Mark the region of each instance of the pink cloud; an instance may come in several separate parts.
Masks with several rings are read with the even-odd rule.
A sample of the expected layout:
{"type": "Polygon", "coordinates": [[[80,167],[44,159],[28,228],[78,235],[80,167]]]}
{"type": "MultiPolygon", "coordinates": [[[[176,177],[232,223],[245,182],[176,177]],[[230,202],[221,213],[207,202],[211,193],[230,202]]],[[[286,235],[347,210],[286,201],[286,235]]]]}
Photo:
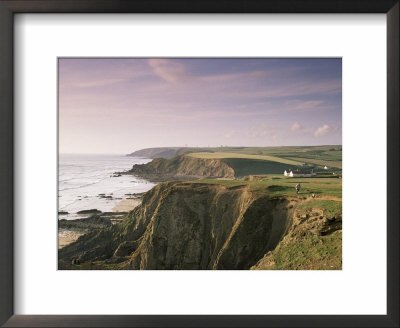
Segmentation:
{"type": "Polygon", "coordinates": [[[285,101],[284,103],[287,107],[287,109],[294,110],[302,111],[307,110],[311,110],[324,108],[323,104],[325,103],[323,101],[315,100],[303,101],[291,100],[289,101],[285,101]]]}
{"type": "Polygon", "coordinates": [[[324,125],[320,127],[314,132],[314,136],[317,137],[323,136],[329,134],[337,132],[340,129],[337,127],[332,127],[326,124],[324,124],[324,125]]]}
{"type": "Polygon", "coordinates": [[[223,135],[223,136],[228,139],[232,138],[232,137],[237,135],[241,133],[240,132],[236,130],[231,130],[227,132],[223,135]]]}
{"type": "Polygon", "coordinates": [[[168,82],[175,83],[180,82],[187,79],[187,76],[185,72],[185,68],[183,64],[169,60],[165,59],[150,59],[146,61],[150,67],[152,67],[154,73],[163,79],[168,82]]]}
{"type": "Polygon", "coordinates": [[[296,122],[291,126],[290,130],[294,132],[303,130],[304,128],[300,123],[296,122]]]}

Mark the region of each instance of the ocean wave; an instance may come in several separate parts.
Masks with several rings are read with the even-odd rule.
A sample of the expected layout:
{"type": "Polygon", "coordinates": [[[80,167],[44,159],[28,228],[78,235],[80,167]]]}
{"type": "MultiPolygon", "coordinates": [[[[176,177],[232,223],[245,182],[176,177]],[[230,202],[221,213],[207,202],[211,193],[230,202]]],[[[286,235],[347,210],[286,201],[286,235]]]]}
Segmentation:
{"type": "Polygon", "coordinates": [[[76,212],[83,209],[94,208],[104,211],[110,210],[119,200],[114,198],[123,198],[125,193],[145,192],[153,186],[146,181],[141,181],[131,176],[112,177],[113,173],[124,171],[131,168],[135,164],[142,164],[144,161],[132,159],[125,161],[125,157],[115,156],[109,156],[103,157],[86,155],[66,158],[60,157],[59,164],[58,188],[59,194],[59,209],[71,212],[76,212]],[[96,196],[101,193],[109,194],[113,193],[113,199],[103,199],[96,196]],[[136,180],[133,185],[131,180],[136,180]]]}
{"type": "Polygon", "coordinates": [[[59,189],[59,191],[63,191],[72,190],[80,189],[93,185],[98,184],[100,182],[105,180],[109,178],[110,177],[105,177],[105,178],[98,180],[94,182],[81,185],[77,186],[78,187],[73,187],[61,189],[59,189]]]}
{"type": "Polygon", "coordinates": [[[76,174],[81,176],[77,177],[74,177],[66,178],[62,180],[59,180],[59,183],[69,182],[71,181],[78,180],[82,180],[82,178],[88,180],[97,178],[98,180],[95,181],[101,181],[109,177],[108,175],[113,174],[111,173],[101,173],[94,175],[85,175],[85,172],[80,172],[82,173],[76,173],[76,174]],[[107,175],[107,177],[104,176],[107,175]]]}

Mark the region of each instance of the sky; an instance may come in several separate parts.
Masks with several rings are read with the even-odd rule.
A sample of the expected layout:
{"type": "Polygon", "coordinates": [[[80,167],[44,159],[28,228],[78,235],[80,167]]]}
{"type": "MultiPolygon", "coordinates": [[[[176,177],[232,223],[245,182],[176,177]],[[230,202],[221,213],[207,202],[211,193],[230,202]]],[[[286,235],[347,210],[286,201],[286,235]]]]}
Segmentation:
{"type": "Polygon", "coordinates": [[[319,59],[225,58],[183,58],[179,59],[153,58],[144,59],[126,58],[61,58],[59,62],[59,153],[105,153],[126,154],[140,149],[152,147],[187,146],[191,147],[244,146],[335,145],[342,144],[342,59],[324,58],[319,59]]]}

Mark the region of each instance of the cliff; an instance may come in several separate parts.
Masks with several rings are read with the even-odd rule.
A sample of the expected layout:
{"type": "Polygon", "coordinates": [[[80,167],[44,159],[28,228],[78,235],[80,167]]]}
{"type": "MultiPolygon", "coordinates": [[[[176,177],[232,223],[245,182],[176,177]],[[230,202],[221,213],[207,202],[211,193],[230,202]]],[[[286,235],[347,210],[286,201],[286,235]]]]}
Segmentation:
{"type": "Polygon", "coordinates": [[[224,162],[218,159],[201,159],[182,155],[169,159],[157,158],[146,164],[138,164],[133,166],[132,169],[124,173],[133,174],[148,180],[157,182],[171,180],[189,180],[206,177],[219,178],[234,178],[234,169],[224,162]]]}
{"type": "MultiPolygon", "coordinates": [[[[293,222],[297,220],[309,221],[308,229],[314,231],[318,238],[324,238],[322,231],[334,232],[341,229],[341,220],[327,230],[329,225],[322,223],[329,220],[321,213],[316,220],[313,215],[311,220],[298,218],[294,215],[308,210],[300,209],[300,204],[304,201],[296,197],[290,198],[271,198],[267,195],[254,192],[248,186],[230,187],[196,183],[176,182],[160,183],[144,195],[142,204],[129,213],[123,222],[102,230],[92,232],[80,237],[76,242],[59,250],[59,269],[67,268],[73,259],[78,259],[84,269],[86,263],[90,263],[90,268],[115,269],[274,269],[275,262],[269,258],[285,238],[300,241],[304,232],[296,233],[293,222]]],[[[324,261],[328,263],[333,260],[327,255],[324,261]]]]}

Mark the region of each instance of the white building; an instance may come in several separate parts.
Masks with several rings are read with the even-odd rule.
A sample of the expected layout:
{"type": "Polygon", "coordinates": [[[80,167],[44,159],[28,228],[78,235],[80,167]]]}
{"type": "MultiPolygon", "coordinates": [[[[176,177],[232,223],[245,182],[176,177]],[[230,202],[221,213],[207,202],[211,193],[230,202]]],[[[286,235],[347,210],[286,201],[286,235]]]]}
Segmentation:
{"type": "Polygon", "coordinates": [[[324,166],[324,170],[328,170],[328,167],[326,166],[324,166]]]}
{"type": "Polygon", "coordinates": [[[285,169],[284,174],[284,176],[293,177],[309,177],[314,176],[317,174],[312,171],[314,170],[307,170],[309,171],[303,170],[303,171],[296,169],[298,170],[292,170],[286,171],[285,169]]]}
{"type": "Polygon", "coordinates": [[[285,169],[284,174],[284,176],[288,176],[293,177],[293,172],[290,170],[288,173],[285,169]]]}

